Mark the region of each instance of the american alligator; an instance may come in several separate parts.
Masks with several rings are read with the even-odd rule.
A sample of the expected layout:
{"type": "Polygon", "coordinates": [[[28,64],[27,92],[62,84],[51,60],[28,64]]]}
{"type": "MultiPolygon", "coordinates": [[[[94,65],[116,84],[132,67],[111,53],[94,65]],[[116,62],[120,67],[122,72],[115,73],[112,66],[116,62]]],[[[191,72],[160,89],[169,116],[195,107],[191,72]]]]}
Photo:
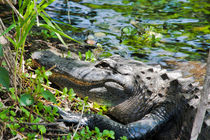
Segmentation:
{"type": "MultiPolygon", "coordinates": [[[[118,139],[122,136],[126,136],[130,139],[177,139],[180,135],[180,126],[182,125],[178,118],[181,118],[183,112],[185,112],[188,107],[187,100],[183,97],[187,95],[191,96],[200,92],[191,78],[183,78],[180,72],[174,71],[170,72],[160,68],[160,66],[150,66],[138,61],[125,59],[117,55],[102,60],[95,63],[86,62],[69,58],[62,58],[49,51],[40,51],[32,54],[32,58],[37,65],[44,66],[48,69],[52,67],[53,74],[49,79],[63,89],[63,87],[73,88],[80,97],[84,97],[88,96],[88,100],[109,106],[110,108],[107,114],[110,118],[103,116],[91,114],[84,114],[81,120],[81,125],[88,125],[92,130],[96,126],[102,130],[107,129],[114,130],[116,139],[118,139]]],[[[67,122],[78,123],[80,120],[80,115],[78,114],[64,112],[62,109],[58,108],[60,114],[67,122]]]]}

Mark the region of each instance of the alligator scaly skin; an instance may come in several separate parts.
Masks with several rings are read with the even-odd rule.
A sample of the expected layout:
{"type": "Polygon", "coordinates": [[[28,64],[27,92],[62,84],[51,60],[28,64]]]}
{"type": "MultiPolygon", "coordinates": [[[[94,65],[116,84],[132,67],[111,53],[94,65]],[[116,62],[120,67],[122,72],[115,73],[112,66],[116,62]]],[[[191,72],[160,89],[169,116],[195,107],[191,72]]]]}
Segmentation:
{"type": "MultiPolygon", "coordinates": [[[[157,133],[172,120],[186,108],[185,98],[183,100],[183,94],[195,94],[195,92],[199,92],[193,84],[193,79],[189,78],[182,78],[181,72],[168,72],[164,69],[162,69],[158,66],[150,66],[138,61],[125,59],[119,56],[114,56],[107,58],[95,63],[90,63],[72,59],[62,58],[49,51],[33,52],[32,58],[38,65],[45,66],[47,69],[53,67],[53,75],[50,77],[51,81],[61,87],[73,88],[79,96],[84,97],[88,96],[91,101],[93,101],[110,106],[108,115],[115,119],[112,120],[103,116],[95,115],[84,115],[83,122],[91,128],[96,126],[102,130],[107,129],[115,131],[117,140],[122,136],[126,136],[130,139],[146,139],[157,133]]],[[[65,115],[62,116],[67,119],[65,115]]]]}

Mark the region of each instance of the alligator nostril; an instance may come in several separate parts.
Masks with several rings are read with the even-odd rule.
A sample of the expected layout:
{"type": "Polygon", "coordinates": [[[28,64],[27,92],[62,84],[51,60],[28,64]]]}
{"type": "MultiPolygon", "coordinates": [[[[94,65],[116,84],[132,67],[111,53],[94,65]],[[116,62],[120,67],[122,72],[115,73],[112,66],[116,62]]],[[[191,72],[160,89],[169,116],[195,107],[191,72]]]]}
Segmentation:
{"type": "Polygon", "coordinates": [[[147,93],[150,97],[152,95],[152,91],[148,90],[147,89],[147,93]]]}
{"type": "Polygon", "coordinates": [[[196,94],[195,99],[199,99],[199,98],[196,94]]]}
{"type": "Polygon", "coordinates": [[[140,72],[143,74],[145,74],[145,72],[143,71],[140,72]]]}
{"type": "Polygon", "coordinates": [[[163,94],[159,93],[158,94],[159,97],[163,97],[163,94]]]}
{"type": "Polygon", "coordinates": [[[147,80],[151,80],[151,77],[146,77],[147,80]]]}

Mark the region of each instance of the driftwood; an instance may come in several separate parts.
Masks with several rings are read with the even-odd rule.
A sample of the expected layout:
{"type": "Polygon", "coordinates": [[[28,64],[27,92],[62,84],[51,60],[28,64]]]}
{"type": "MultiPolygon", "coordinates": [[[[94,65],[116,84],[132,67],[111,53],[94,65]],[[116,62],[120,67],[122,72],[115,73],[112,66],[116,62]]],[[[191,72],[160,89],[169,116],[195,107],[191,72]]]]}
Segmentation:
{"type": "Polygon", "coordinates": [[[208,98],[210,91],[210,49],[209,52],[207,63],[207,71],[206,73],[204,85],[202,94],[201,95],[200,101],[197,111],[193,125],[192,131],[191,134],[191,140],[197,140],[198,137],[201,131],[202,126],[204,119],[206,111],[208,104],[208,98]]]}

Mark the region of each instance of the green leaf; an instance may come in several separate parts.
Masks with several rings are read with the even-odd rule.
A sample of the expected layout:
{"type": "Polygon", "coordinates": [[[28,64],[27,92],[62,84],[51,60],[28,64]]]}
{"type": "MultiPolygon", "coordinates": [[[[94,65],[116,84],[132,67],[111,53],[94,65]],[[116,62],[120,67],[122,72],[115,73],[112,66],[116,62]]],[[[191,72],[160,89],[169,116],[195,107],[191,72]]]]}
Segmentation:
{"type": "Polygon", "coordinates": [[[114,131],[105,130],[102,132],[103,136],[104,137],[108,137],[112,139],[116,138],[114,136],[114,131]]]}
{"type": "Polygon", "coordinates": [[[114,131],[110,131],[110,133],[109,137],[113,139],[115,139],[115,135],[114,137],[115,133],[114,131]]]}
{"type": "Polygon", "coordinates": [[[80,60],[82,60],[82,55],[80,51],[78,53],[80,60]]]}
{"type": "Polygon", "coordinates": [[[13,116],[11,116],[9,117],[11,122],[14,122],[15,120],[13,116]]]}
{"type": "Polygon", "coordinates": [[[128,140],[126,136],[122,136],[124,137],[120,137],[121,140],[128,140]]]}
{"type": "Polygon", "coordinates": [[[109,136],[109,131],[108,130],[104,130],[102,134],[104,135],[102,136],[109,136]]]}
{"type": "Polygon", "coordinates": [[[4,107],[4,105],[1,101],[0,104],[0,108],[4,107]]]}
{"type": "Polygon", "coordinates": [[[15,136],[17,135],[17,132],[13,130],[11,130],[12,135],[15,136]]]}
{"type": "Polygon", "coordinates": [[[27,109],[23,108],[25,107],[20,107],[21,111],[23,111],[28,118],[30,113],[27,109]]]}
{"type": "Polygon", "coordinates": [[[15,112],[11,110],[10,113],[12,116],[16,116],[16,113],[15,112]]]}
{"type": "Polygon", "coordinates": [[[4,35],[14,28],[15,26],[16,28],[16,24],[13,24],[9,26],[0,36],[0,37],[4,35]]]}
{"type": "Polygon", "coordinates": [[[48,78],[50,75],[52,75],[52,72],[50,71],[46,71],[45,74],[48,78]]]}
{"type": "Polygon", "coordinates": [[[50,113],[52,109],[51,108],[50,106],[44,106],[44,107],[46,113],[50,113]]]}
{"type": "Polygon", "coordinates": [[[20,127],[20,132],[26,131],[25,130],[25,128],[23,126],[21,129],[20,127]]]}
{"type": "Polygon", "coordinates": [[[5,111],[4,109],[1,113],[0,111],[0,119],[2,119],[3,120],[8,118],[8,116],[9,110],[7,108],[5,111]]]}
{"type": "Polygon", "coordinates": [[[1,43],[0,46],[0,57],[3,57],[3,48],[1,43]]]}
{"type": "MultiPolygon", "coordinates": [[[[40,28],[41,27],[45,28],[53,32],[59,33],[58,34],[63,36],[67,38],[80,44],[80,42],[70,37],[61,31],[58,30],[46,24],[40,24],[40,28]]],[[[58,37],[59,39],[59,36],[58,37]]]]}
{"type": "Polygon", "coordinates": [[[33,121],[33,123],[37,123],[40,122],[41,119],[39,117],[35,117],[37,118],[33,121]]]}
{"type": "Polygon", "coordinates": [[[5,61],[3,59],[2,64],[2,66],[6,66],[7,65],[5,61]]]}
{"type": "Polygon", "coordinates": [[[15,41],[11,38],[9,36],[5,37],[16,47],[17,45],[15,41]]]}
{"type": "Polygon", "coordinates": [[[74,137],[74,140],[80,140],[80,137],[78,133],[76,133],[74,137]]]}
{"type": "Polygon", "coordinates": [[[95,127],[95,131],[96,133],[100,133],[100,131],[98,127],[95,127]]]}
{"type": "Polygon", "coordinates": [[[83,136],[84,138],[85,134],[85,128],[83,128],[80,133],[82,137],[83,136]]]}
{"type": "Polygon", "coordinates": [[[41,133],[42,134],[46,133],[46,129],[44,125],[38,125],[38,128],[41,133]]]}
{"type": "Polygon", "coordinates": [[[48,90],[46,90],[41,93],[42,95],[45,99],[54,103],[57,103],[56,100],[55,96],[48,90]]]}
{"type": "Polygon", "coordinates": [[[9,80],[9,74],[7,70],[5,68],[1,67],[0,68],[0,87],[1,85],[5,87],[6,87],[7,90],[9,90],[10,81],[9,80]]]}
{"type": "MultiPolygon", "coordinates": [[[[24,44],[27,36],[29,32],[33,26],[35,22],[36,18],[35,16],[30,19],[28,19],[30,22],[30,24],[26,24],[25,26],[26,30],[25,28],[24,33],[21,37],[21,39],[19,43],[21,45],[23,45],[24,44]]],[[[23,22],[25,23],[28,21],[23,22]]]]}
{"type": "MultiPolygon", "coordinates": [[[[48,27],[50,27],[61,32],[64,32],[57,26],[58,25],[54,23],[54,26],[53,23],[51,21],[49,15],[47,18],[46,14],[47,16],[47,13],[44,14],[40,13],[40,16],[44,19],[47,24],[42,24],[47,26],[45,27],[47,29],[52,32],[53,31],[47,28],[46,27],[50,26],[48,27]]],[[[64,41],[60,35],[60,33],[55,33],[61,42],[66,46],[65,42],[64,41]]]]}
{"type": "Polygon", "coordinates": [[[43,1],[42,0],[38,6],[40,6],[40,10],[41,8],[42,10],[49,6],[53,1],[54,3],[54,0],[48,0],[47,2],[44,0],[43,1]]]}
{"type": "Polygon", "coordinates": [[[34,98],[29,94],[22,94],[20,98],[20,105],[24,106],[28,106],[33,104],[34,102],[34,98]]]}
{"type": "Polygon", "coordinates": [[[66,87],[63,89],[63,95],[66,95],[68,90],[66,87]]]}
{"type": "Polygon", "coordinates": [[[13,88],[9,88],[9,90],[11,93],[11,98],[14,100],[16,100],[15,91],[15,89],[13,88]]]}

